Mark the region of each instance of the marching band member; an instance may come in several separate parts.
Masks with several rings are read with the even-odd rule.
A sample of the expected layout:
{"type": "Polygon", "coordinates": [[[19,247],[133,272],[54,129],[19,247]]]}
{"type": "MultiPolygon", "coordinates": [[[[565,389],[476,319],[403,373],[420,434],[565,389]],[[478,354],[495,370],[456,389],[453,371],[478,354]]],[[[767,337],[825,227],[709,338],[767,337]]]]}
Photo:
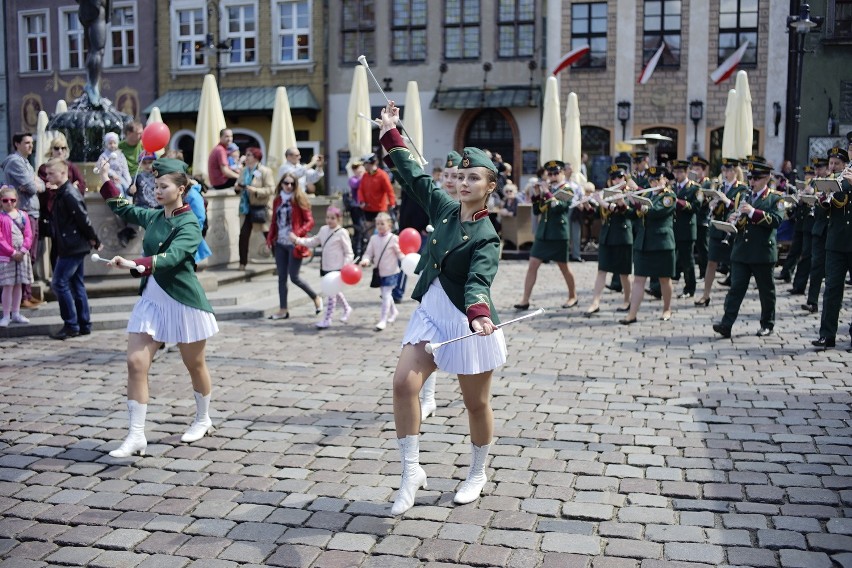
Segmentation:
{"type": "MultiPolygon", "coordinates": [[[[794,236],[789,255],[795,255],[798,250],[798,258],[795,265],[795,274],[791,269],[788,274],[792,277],[792,288],[788,291],[792,295],[804,295],[806,290],[811,266],[812,242],[812,232],[814,221],[814,206],[800,199],[798,203],[793,209],[793,215],[795,220],[794,229],[794,236]]],[[[804,180],[803,194],[814,194],[814,189],[811,181],[815,175],[814,166],[809,165],[803,168],[804,180]]]]}
{"type": "MultiPolygon", "coordinates": [[[[819,295],[825,275],[825,243],[828,218],[827,210],[821,207],[814,207],[814,219],[812,230],[811,263],[806,302],[800,307],[810,313],[817,313],[819,295]]],[[[819,158],[813,160],[816,178],[823,178],[829,176],[829,158],[819,158]]]]}
{"type": "Polygon", "coordinates": [[[650,185],[657,190],[651,196],[651,206],[643,206],[635,202],[628,210],[628,217],[634,219],[633,226],[637,228],[633,244],[634,281],[631,292],[629,314],[618,323],[625,325],[636,323],[638,311],[644,296],[644,287],[647,277],[659,277],[663,302],[662,320],[667,321],[671,319],[672,278],[675,271],[675,245],[673,225],[676,202],[675,196],[668,188],[666,179],[669,174],[664,168],[650,167],[647,172],[650,185]]]}
{"type": "Polygon", "coordinates": [[[696,288],[695,260],[694,255],[695,242],[697,238],[697,224],[696,216],[702,204],[703,198],[699,185],[688,178],[689,161],[684,160],[673,160],[672,165],[672,170],[674,177],[673,189],[676,195],[676,208],[674,229],[676,248],[675,260],[676,264],[676,278],[683,274],[684,280],[684,290],[678,297],[679,299],[690,298],[694,296],[696,288]]]}
{"type": "MultiPolygon", "coordinates": [[[[695,245],[698,267],[698,278],[703,280],[706,276],[706,270],[709,259],[709,236],[711,212],[708,199],[702,199],[701,204],[696,214],[697,232],[696,245],[695,245]]],[[[708,176],[710,166],[710,162],[701,156],[697,155],[693,155],[690,159],[691,167],[690,171],[700,188],[711,188],[711,181],[708,176]]]]}
{"type": "Polygon", "coordinates": [[[773,269],[778,257],[776,234],[786,205],[780,195],[769,190],[768,183],[772,168],[764,162],[750,161],[748,167],[751,190],[741,197],[736,224],[738,228],[731,251],[731,287],[726,297],[724,315],[720,323],[713,325],[713,330],[724,338],[729,338],[752,275],[757,283],[761,306],[760,328],[756,336],[763,337],[771,334],[774,326],[776,301],[773,269]]]}
{"type": "Polygon", "coordinates": [[[562,308],[574,308],[578,302],[574,276],[568,264],[569,250],[568,246],[569,234],[568,216],[574,192],[565,182],[563,167],[564,163],[558,160],[551,160],[544,164],[549,183],[547,187],[540,185],[533,187],[532,212],[539,217],[539,221],[530,255],[528,269],[525,280],[522,300],[514,305],[514,309],[523,310],[529,309],[531,293],[536,281],[539,268],[543,262],[555,261],[563,276],[568,290],[568,299],[562,308]]]}
{"type": "MultiPolygon", "coordinates": [[[[738,209],[741,195],[748,190],[747,186],[741,183],[737,175],[739,167],[739,160],[731,158],[722,158],[722,180],[717,189],[724,194],[724,198],[715,198],[709,201],[709,207],[713,220],[722,221],[728,221],[730,215],[738,209]]],[[[719,264],[730,264],[731,246],[726,233],[711,226],[709,232],[708,262],[704,282],[704,289],[702,297],[695,302],[695,306],[709,306],[711,290],[719,264]]]]}

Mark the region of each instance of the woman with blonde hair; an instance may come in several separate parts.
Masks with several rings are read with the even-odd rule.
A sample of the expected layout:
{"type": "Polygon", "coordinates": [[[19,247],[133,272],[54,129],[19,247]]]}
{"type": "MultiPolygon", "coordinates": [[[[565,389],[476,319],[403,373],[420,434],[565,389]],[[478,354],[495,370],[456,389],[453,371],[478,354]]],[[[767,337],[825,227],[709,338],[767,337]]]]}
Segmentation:
{"type": "Polygon", "coordinates": [[[270,229],[267,236],[267,246],[274,254],[278,274],[279,310],[268,318],[275,320],[289,318],[287,278],[305,292],[314,302],[316,314],[320,314],[324,308],[322,300],[307,283],[300,278],[299,273],[303,259],[310,255],[310,251],[305,245],[294,245],[291,239],[291,233],[297,237],[305,237],[313,227],[315,223],[312,215],[310,203],[306,194],[300,185],[297,177],[291,173],[284,173],[276,187],[277,194],[273,202],[270,229]]]}

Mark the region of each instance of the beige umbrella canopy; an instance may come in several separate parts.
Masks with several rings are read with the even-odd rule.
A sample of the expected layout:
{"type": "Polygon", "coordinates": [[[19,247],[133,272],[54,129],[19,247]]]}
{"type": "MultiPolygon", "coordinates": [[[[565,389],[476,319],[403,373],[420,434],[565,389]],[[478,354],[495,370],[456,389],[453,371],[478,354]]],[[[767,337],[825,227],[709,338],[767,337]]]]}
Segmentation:
{"type": "Polygon", "coordinates": [[[53,138],[53,133],[46,130],[48,122],[48,116],[46,112],[42,110],[37,115],[36,137],[36,141],[34,153],[35,169],[37,170],[46,160],[46,154],[51,142],[53,138]]]}
{"type": "Polygon", "coordinates": [[[556,77],[552,76],[547,79],[543,104],[540,151],[540,166],[551,160],[563,160],[563,140],[558,89],[556,77]]]}
{"type": "Polygon", "coordinates": [[[735,87],[736,93],[736,99],[735,112],[736,120],[734,125],[735,129],[735,136],[734,141],[736,153],[735,158],[744,159],[752,153],[753,139],[753,122],[752,99],[746,70],[737,72],[735,87]]]}
{"type": "Polygon", "coordinates": [[[207,166],[209,155],[215,146],[219,143],[220,131],[227,127],[216,82],[214,75],[209,74],[204,77],[197,118],[192,166],[194,176],[198,177],[202,176],[209,182],[207,166]]]}
{"type": "Polygon", "coordinates": [[[154,106],[151,110],[147,119],[146,125],[156,123],[163,123],[163,121],[159,107],[154,106]]]}
{"type": "Polygon", "coordinates": [[[725,115],[722,144],[722,157],[727,158],[733,158],[737,157],[737,151],[734,140],[736,133],[735,121],[736,119],[736,104],[737,94],[735,89],[730,89],[728,93],[725,115]]]}
{"type": "Polygon", "coordinates": [[[416,81],[409,81],[407,87],[404,112],[405,130],[409,138],[408,143],[409,148],[415,156],[421,156],[423,147],[423,128],[421,106],[418,85],[416,81]]]}
{"type": "Polygon", "coordinates": [[[276,90],[272,119],[270,138],[267,150],[267,164],[276,175],[280,166],[284,163],[286,150],[297,145],[287,91],[285,87],[279,86],[276,90]]]}
{"type": "Polygon", "coordinates": [[[581,157],[582,152],[581,145],[581,128],[579,107],[577,93],[569,92],[565,115],[565,123],[563,143],[563,161],[572,165],[573,170],[572,177],[572,181],[582,183],[587,181],[580,171],[581,157]]]}
{"type": "Polygon", "coordinates": [[[59,99],[56,105],[55,114],[58,114],[62,113],[67,112],[67,104],[65,100],[63,99],[59,99]]]}
{"type": "Polygon", "coordinates": [[[350,154],[350,164],[372,151],[372,125],[369,119],[371,112],[366,70],[362,64],[354,68],[353,80],[350,95],[347,118],[348,134],[348,147],[350,154]]]}

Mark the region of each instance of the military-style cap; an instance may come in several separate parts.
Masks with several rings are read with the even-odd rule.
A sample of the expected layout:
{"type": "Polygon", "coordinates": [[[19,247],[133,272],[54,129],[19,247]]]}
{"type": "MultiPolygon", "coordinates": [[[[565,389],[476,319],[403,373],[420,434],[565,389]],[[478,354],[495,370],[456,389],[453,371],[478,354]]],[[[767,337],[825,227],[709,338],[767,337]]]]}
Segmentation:
{"type": "Polygon", "coordinates": [[[626,176],[626,172],[627,168],[626,168],[621,164],[613,164],[609,167],[608,174],[609,178],[612,179],[618,177],[622,177],[626,176]]]}
{"type": "Polygon", "coordinates": [[[659,166],[652,166],[647,169],[649,179],[658,179],[662,177],[671,177],[670,172],[666,168],[659,166]]]}
{"type": "Polygon", "coordinates": [[[635,151],[630,154],[630,155],[633,160],[638,161],[648,157],[649,153],[646,151],[635,151]]]}
{"type": "Polygon", "coordinates": [[[369,163],[377,162],[378,159],[376,154],[374,153],[370,153],[361,157],[361,160],[362,164],[369,163]]]}
{"type": "Polygon", "coordinates": [[[845,162],[849,162],[849,156],[848,151],[844,149],[839,147],[832,147],[828,152],[828,158],[838,158],[845,162]]]}
{"type": "Polygon", "coordinates": [[[445,166],[447,168],[458,167],[462,161],[462,157],[459,153],[454,150],[452,150],[447,154],[445,166]]]}
{"type": "Polygon", "coordinates": [[[672,170],[679,169],[688,169],[690,165],[690,162],[686,160],[680,160],[676,159],[671,161],[670,165],[672,170]]]}
{"type": "Polygon", "coordinates": [[[736,167],[740,165],[740,163],[739,159],[733,158],[726,158],[722,157],[721,163],[722,167],[727,167],[732,168],[736,167]]]}
{"type": "Polygon", "coordinates": [[[710,165],[710,162],[702,156],[698,155],[693,155],[690,159],[691,165],[700,165],[707,169],[710,165]]]}
{"type": "Polygon", "coordinates": [[[183,161],[171,158],[163,158],[156,160],[153,164],[153,172],[156,178],[171,173],[187,173],[189,166],[183,161]]]}
{"type": "Polygon", "coordinates": [[[828,159],[826,156],[825,158],[819,157],[815,157],[811,160],[814,167],[827,167],[828,165],[828,159]]]}
{"type": "Polygon", "coordinates": [[[464,147],[460,168],[484,167],[494,172],[495,174],[498,173],[496,167],[492,161],[484,151],[478,148],[472,147],[464,147]]]}
{"type": "Polygon", "coordinates": [[[548,171],[562,171],[565,166],[564,162],[557,160],[550,160],[542,166],[548,171]]]}
{"type": "Polygon", "coordinates": [[[755,155],[752,154],[747,156],[745,161],[748,162],[757,162],[759,163],[768,164],[768,162],[763,156],[755,155]]]}
{"type": "Polygon", "coordinates": [[[772,167],[768,164],[764,162],[758,161],[749,161],[747,164],[747,169],[749,177],[754,177],[758,178],[767,176],[772,173],[772,167]]]}
{"type": "Polygon", "coordinates": [[[803,167],[803,173],[806,175],[810,174],[813,175],[815,174],[815,169],[813,166],[807,165],[803,167]]]}

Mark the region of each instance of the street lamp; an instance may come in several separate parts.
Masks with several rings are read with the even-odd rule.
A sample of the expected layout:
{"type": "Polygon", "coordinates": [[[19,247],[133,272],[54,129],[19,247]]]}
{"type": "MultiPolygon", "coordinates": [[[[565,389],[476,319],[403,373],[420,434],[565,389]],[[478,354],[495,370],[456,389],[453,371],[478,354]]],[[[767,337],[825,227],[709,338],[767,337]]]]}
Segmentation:
{"type": "Polygon", "coordinates": [[[788,16],[787,25],[791,34],[796,33],[790,38],[791,52],[796,54],[795,81],[791,94],[792,98],[793,120],[788,121],[786,148],[785,154],[793,160],[795,169],[798,160],[797,149],[798,145],[799,127],[801,120],[801,93],[804,56],[806,52],[805,47],[806,34],[820,27],[824,18],[815,16],[811,18],[809,5],[806,1],[800,5],[799,13],[788,16]]]}
{"type": "Polygon", "coordinates": [[[206,47],[208,51],[216,53],[216,78],[217,86],[221,87],[221,82],[220,78],[221,72],[221,61],[222,55],[230,53],[232,46],[230,38],[224,41],[214,42],[214,38],[213,34],[209,33],[206,36],[206,47]]]}
{"type": "Polygon", "coordinates": [[[693,152],[697,153],[699,149],[699,145],[697,139],[698,131],[697,131],[699,122],[703,119],[704,103],[699,100],[694,100],[689,103],[690,111],[690,118],[694,125],[694,133],[693,152]]]}
{"type": "Polygon", "coordinates": [[[621,101],[617,103],[617,118],[620,122],[622,126],[622,140],[626,139],[626,123],[630,120],[631,110],[631,103],[628,101],[621,101]]]}

